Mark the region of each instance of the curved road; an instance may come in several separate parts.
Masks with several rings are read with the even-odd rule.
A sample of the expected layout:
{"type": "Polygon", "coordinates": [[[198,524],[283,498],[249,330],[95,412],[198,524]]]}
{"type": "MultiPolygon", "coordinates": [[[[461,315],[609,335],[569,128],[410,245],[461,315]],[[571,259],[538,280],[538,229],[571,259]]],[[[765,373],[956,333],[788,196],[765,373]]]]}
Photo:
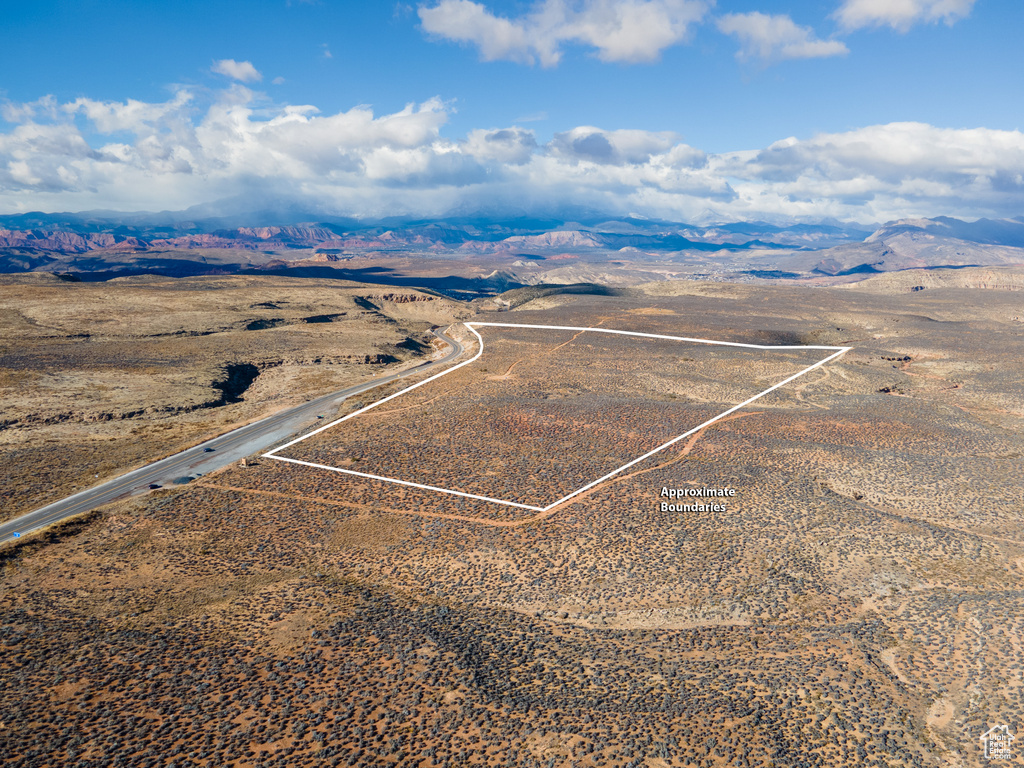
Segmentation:
{"type": "Polygon", "coordinates": [[[38,529],[90,510],[117,499],[145,492],[150,484],[164,485],[182,477],[195,477],[226,466],[254,453],[262,452],[316,422],[320,412],[351,397],[396,380],[424,372],[445,364],[460,356],[465,350],[463,345],[440,331],[431,332],[452,347],[451,351],[440,359],[423,363],[410,369],[329,394],[247,425],[78,493],[0,525],[0,544],[38,529]]]}

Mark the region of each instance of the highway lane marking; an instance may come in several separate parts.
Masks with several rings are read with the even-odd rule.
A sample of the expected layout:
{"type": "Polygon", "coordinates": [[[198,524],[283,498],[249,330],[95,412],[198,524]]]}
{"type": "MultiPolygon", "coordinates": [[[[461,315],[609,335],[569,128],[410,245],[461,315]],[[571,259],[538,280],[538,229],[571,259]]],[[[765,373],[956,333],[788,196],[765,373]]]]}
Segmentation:
{"type": "Polygon", "coordinates": [[[328,403],[338,402],[399,379],[425,372],[429,369],[446,363],[463,352],[465,348],[459,343],[446,337],[442,333],[432,332],[452,347],[452,353],[411,369],[325,395],[243,426],[172,455],[130,471],[125,475],[95,487],[86,489],[0,524],[0,542],[14,538],[113,501],[141,486],[163,477],[166,473],[183,468],[203,456],[203,447],[216,446],[221,450],[232,450],[284,428],[291,429],[287,422],[304,420],[328,403]],[[62,505],[79,496],[85,497],[56,511],[45,513],[53,506],[62,505]],[[21,531],[3,533],[12,526],[25,526],[21,531]]]}
{"type": "Polygon", "coordinates": [[[812,345],[763,345],[646,333],[594,327],[562,326],[484,322],[472,322],[463,324],[478,340],[479,349],[475,355],[470,359],[322,426],[262,455],[270,459],[457,496],[470,498],[544,513],[587,491],[724,418],[770,393],[850,351],[851,347],[812,345]],[[574,339],[584,332],[590,332],[753,349],[764,351],[802,350],[831,350],[832,354],[695,427],[638,457],[544,507],[540,507],[449,489],[274,455],[339,424],[353,418],[474,362],[482,356],[484,349],[483,337],[476,331],[477,327],[491,327],[573,331],[578,332],[574,339]]]}
{"type": "Polygon", "coordinates": [[[480,347],[476,355],[470,359],[408,387],[382,399],[333,421],[309,433],[287,443],[264,454],[263,457],[286,461],[283,457],[274,456],[274,454],[292,446],[340,423],[348,420],[408,392],[470,364],[480,357],[483,351],[483,345],[482,338],[472,328],[470,323],[465,326],[471,330],[480,342],[480,347]]]}

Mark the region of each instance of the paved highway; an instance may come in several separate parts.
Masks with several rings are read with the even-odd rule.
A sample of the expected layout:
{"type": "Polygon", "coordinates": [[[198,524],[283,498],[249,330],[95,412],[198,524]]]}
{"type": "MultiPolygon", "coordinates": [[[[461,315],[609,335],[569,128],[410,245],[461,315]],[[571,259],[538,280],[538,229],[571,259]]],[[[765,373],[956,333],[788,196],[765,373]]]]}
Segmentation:
{"type": "Polygon", "coordinates": [[[351,397],[393,381],[424,372],[451,361],[464,353],[465,347],[439,330],[433,334],[452,347],[451,351],[440,359],[424,363],[400,373],[392,374],[327,395],[234,430],[230,432],[24,515],[0,526],[0,544],[59,521],[85,512],[117,499],[147,491],[150,484],[164,485],[182,477],[195,477],[238,461],[243,457],[267,450],[316,422],[322,411],[351,397]]]}

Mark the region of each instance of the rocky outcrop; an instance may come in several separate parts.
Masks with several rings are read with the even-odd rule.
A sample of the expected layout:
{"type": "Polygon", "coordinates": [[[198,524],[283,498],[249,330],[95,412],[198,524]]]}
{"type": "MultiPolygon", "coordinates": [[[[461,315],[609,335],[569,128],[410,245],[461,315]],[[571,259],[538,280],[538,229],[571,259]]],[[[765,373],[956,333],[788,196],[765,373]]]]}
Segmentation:
{"type": "Polygon", "coordinates": [[[417,294],[407,293],[390,293],[371,296],[371,300],[401,304],[417,302],[435,301],[435,297],[430,295],[415,293],[417,294]]]}
{"type": "Polygon", "coordinates": [[[319,324],[335,322],[339,318],[345,316],[347,312],[336,313],[310,316],[302,319],[302,322],[309,324],[319,324]]]}
{"type": "Polygon", "coordinates": [[[257,366],[250,363],[233,363],[223,366],[223,376],[212,384],[213,388],[220,390],[222,394],[221,402],[216,405],[240,402],[244,393],[252,384],[260,374],[260,370],[257,366]]]}
{"type": "Polygon", "coordinates": [[[329,229],[321,228],[294,227],[288,226],[282,227],[273,226],[269,227],[242,227],[235,230],[237,239],[254,239],[264,241],[270,240],[308,244],[326,242],[334,239],[338,236],[329,229]]]}
{"type": "Polygon", "coordinates": [[[599,248],[604,247],[605,243],[601,237],[592,233],[576,230],[569,231],[558,231],[537,235],[515,236],[504,239],[501,244],[509,248],[599,248]]]}
{"type": "Polygon", "coordinates": [[[244,329],[249,331],[260,330],[264,330],[281,326],[286,324],[285,320],[281,318],[259,318],[245,322],[244,329]]]}
{"type": "Polygon", "coordinates": [[[64,253],[83,253],[102,249],[135,250],[146,250],[149,246],[139,238],[120,236],[108,233],[99,233],[79,234],[62,231],[32,230],[27,231],[0,229],[0,247],[15,248],[28,248],[45,251],[54,251],[64,253]]]}
{"type": "Polygon", "coordinates": [[[270,246],[266,243],[262,243],[254,240],[244,240],[220,234],[197,234],[172,238],[156,239],[149,244],[155,249],[170,250],[186,250],[202,248],[219,249],[235,249],[256,251],[270,246]]]}

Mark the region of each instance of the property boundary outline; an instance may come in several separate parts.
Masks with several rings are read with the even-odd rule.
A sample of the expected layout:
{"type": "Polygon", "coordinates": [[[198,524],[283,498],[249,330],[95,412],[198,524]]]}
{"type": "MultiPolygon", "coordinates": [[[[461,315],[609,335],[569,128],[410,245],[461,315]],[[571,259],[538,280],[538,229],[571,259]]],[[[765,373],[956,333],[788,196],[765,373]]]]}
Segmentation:
{"type": "Polygon", "coordinates": [[[627,331],[606,328],[484,322],[469,322],[463,324],[478,340],[478,351],[470,359],[343,416],[262,455],[269,459],[427,490],[543,513],[549,511],[673,445],[817,368],[839,357],[853,348],[849,347],[810,345],[762,345],[627,331]],[[309,438],[474,362],[483,355],[484,341],[476,328],[495,327],[591,332],[689,342],[717,346],[727,346],[772,351],[791,350],[831,350],[832,354],[809,366],[693,428],[543,507],[536,506],[424,484],[329,466],[281,456],[275,454],[309,438]]]}

